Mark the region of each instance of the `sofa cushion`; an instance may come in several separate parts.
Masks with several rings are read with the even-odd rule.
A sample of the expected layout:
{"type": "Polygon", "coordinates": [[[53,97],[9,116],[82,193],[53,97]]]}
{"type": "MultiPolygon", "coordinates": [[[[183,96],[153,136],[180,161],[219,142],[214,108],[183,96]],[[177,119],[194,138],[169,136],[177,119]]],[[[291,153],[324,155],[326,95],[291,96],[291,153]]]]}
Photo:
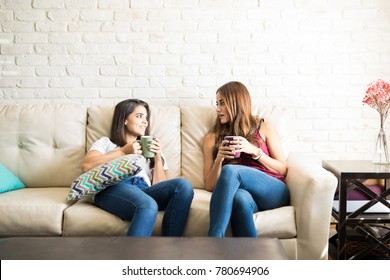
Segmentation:
{"type": "MultiPolygon", "coordinates": [[[[154,106],[150,105],[150,135],[153,135],[159,138],[162,144],[162,150],[167,160],[167,163],[169,168],[167,172],[169,178],[181,177],[181,140],[180,127],[181,123],[180,118],[180,111],[179,107],[173,106],[154,106]]],[[[88,109],[88,116],[87,139],[86,151],[88,151],[94,142],[103,136],[110,136],[111,123],[114,110],[114,106],[93,106],[88,109]]]]}
{"type": "Polygon", "coordinates": [[[4,105],[0,106],[0,147],[0,162],[3,163],[7,162],[8,169],[12,172],[28,187],[69,187],[72,181],[82,173],[81,165],[85,151],[86,108],[80,105],[66,104],[33,104],[29,105],[4,105]]]}
{"type": "Polygon", "coordinates": [[[67,197],[68,200],[76,200],[82,197],[90,196],[94,195],[108,187],[130,178],[140,172],[145,163],[145,158],[141,155],[129,154],[98,166],[81,175],[73,181],[67,197]]]}
{"type": "Polygon", "coordinates": [[[60,236],[62,232],[63,211],[71,204],[65,200],[68,190],[67,188],[57,187],[51,188],[26,188],[5,193],[0,195],[0,236],[60,236]]]}
{"type": "Polygon", "coordinates": [[[14,190],[20,189],[25,187],[25,185],[10,171],[2,164],[0,162],[0,193],[2,193],[14,190]]]}
{"type": "MultiPolygon", "coordinates": [[[[65,210],[64,217],[64,227],[63,232],[64,236],[83,236],[94,235],[98,236],[111,235],[125,235],[128,227],[130,223],[95,206],[91,199],[86,198],[80,200],[65,210]]],[[[254,218],[256,227],[260,236],[276,237],[281,238],[291,238],[296,236],[294,213],[293,207],[289,206],[272,210],[255,213],[254,218]]],[[[209,205],[211,196],[210,192],[204,190],[196,189],[184,233],[184,236],[207,236],[209,227],[209,205]]],[[[163,212],[159,211],[155,227],[152,234],[155,236],[161,235],[161,229],[163,212]]],[[[226,236],[232,236],[229,229],[226,236]]]]}

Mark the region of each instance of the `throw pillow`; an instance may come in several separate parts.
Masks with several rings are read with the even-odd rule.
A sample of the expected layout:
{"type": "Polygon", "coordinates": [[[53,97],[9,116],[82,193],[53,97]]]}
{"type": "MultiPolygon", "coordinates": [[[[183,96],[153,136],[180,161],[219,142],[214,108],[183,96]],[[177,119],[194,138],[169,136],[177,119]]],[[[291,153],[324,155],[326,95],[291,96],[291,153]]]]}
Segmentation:
{"type": "Polygon", "coordinates": [[[70,200],[75,200],[94,195],[108,187],[128,179],[133,176],[139,173],[145,164],[145,158],[141,155],[126,155],[107,163],[102,164],[81,175],[73,181],[67,199],[70,200]]]}
{"type": "Polygon", "coordinates": [[[0,162],[0,193],[2,193],[14,190],[20,189],[25,187],[24,183],[19,180],[15,175],[2,164],[0,162]]]}

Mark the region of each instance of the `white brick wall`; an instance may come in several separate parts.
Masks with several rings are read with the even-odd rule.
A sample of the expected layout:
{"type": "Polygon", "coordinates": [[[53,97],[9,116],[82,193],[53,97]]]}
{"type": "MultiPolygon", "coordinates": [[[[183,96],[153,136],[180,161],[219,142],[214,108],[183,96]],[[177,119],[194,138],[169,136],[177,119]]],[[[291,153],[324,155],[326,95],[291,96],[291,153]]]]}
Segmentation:
{"type": "MultiPolygon", "coordinates": [[[[240,80],[248,86],[254,99],[279,104],[286,107],[290,125],[292,149],[314,159],[371,159],[375,134],[379,124],[377,112],[361,103],[368,83],[379,78],[390,81],[390,0],[243,0],[239,1],[215,0],[0,0],[0,104],[62,102],[88,104],[112,104],[125,98],[141,98],[155,104],[214,104],[215,89],[229,80],[240,80]]],[[[385,125],[390,133],[390,119],[385,125]]]]}

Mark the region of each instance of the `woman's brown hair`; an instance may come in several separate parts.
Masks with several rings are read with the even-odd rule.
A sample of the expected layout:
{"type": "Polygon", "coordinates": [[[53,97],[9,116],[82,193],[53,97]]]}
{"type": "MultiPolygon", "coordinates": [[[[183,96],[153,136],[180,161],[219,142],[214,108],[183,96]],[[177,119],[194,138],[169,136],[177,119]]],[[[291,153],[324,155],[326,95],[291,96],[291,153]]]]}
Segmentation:
{"type": "Polygon", "coordinates": [[[222,124],[217,117],[215,124],[212,129],[211,132],[215,134],[216,141],[213,152],[213,157],[215,158],[218,152],[218,148],[223,140],[224,136],[232,135],[237,136],[241,136],[247,139],[250,143],[259,142],[253,136],[255,132],[259,127],[260,123],[260,118],[252,116],[252,104],[249,92],[245,85],[236,81],[232,81],[221,86],[216,92],[220,94],[224,102],[230,119],[229,123],[222,124]]]}

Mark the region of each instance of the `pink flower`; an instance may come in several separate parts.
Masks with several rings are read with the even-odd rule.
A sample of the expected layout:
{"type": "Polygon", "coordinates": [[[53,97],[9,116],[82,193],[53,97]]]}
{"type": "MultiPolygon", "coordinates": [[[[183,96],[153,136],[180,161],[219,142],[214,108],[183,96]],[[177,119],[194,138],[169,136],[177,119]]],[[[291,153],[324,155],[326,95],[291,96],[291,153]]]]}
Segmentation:
{"type": "Polygon", "coordinates": [[[373,108],[379,112],[381,119],[381,126],[382,126],[388,115],[390,108],[390,84],[380,79],[376,81],[369,84],[364,99],[363,97],[363,102],[373,108]]]}

